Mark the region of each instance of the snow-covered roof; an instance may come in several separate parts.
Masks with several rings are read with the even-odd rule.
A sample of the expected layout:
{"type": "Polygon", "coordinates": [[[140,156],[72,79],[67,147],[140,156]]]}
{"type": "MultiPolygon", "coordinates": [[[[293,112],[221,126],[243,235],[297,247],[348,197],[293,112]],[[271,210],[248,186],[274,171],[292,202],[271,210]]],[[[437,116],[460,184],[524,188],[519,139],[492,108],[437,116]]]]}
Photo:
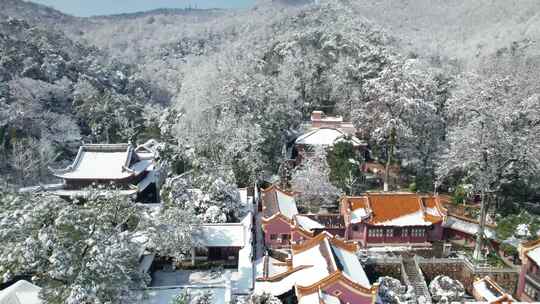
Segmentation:
{"type": "Polygon", "coordinates": [[[301,271],[303,274],[296,283],[301,286],[308,286],[318,282],[332,273],[336,271],[340,271],[352,281],[364,287],[369,289],[371,285],[363,268],[356,256],[356,252],[345,248],[344,245],[339,245],[344,241],[340,241],[323,232],[309,243],[299,245],[302,249],[298,252],[299,248],[293,250],[292,264],[293,268],[303,266],[310,266],[301,271]]]}
{"type": "Polygon", "coordinates": [[[329,243],[325,241],[321,241],[308,249],[298,253],[294,253],[292,259],[293,268],[304,266],[309,266],[301,271],[302,275],[297,276],[296,284],[303,286],[309,286],[320,281],[330,275],[330,269],[336,269],[337,267],[334,259],[327,259],[331,253],[331,249],[329,243]]]}
{"type": "Polygon", "coordinates": [[[245,231],[243,223],[220,223],[218,224],[203,224],[199,226],[194,236],[196,241],[200,243],[201,246],[206,247],[244,247],[245,243],[245,231]]]}
{"type": "MultiPolygon", "coordinates": [[[[77,197],[81,198],[87,197],[91,194],[91,190],[74,190],[64,189],[61,189],[57,190],[47,191],[47,193],[54,195],[66,197],[77,197]]],[[[139,191],[136,189],[122,189],[118,190],[114,190],[114,194],[121,196],[129,196],[134,195],[139,191]]]]}
{"type": "Polygon", "coordinates": [[[298,224],[303,228],[309,231],[313,229],[321,229],[326,228],[322,224],[306,216],[300,215],[296,215],[295,218],[298,224]]]}
{"type": "Polygon", "coordinates": [[[65,179],[105,180],[119,180],[138,175],[147,169],[154,161],[153,154],[149,156],[147,152],[141,152],[141,159],[130,144],[88,144],[80,147],[77,155],[73,163],[65,169],[58,170],[50,169],[55,176],[65,179]]]}
{"type": "Polygon", "coordinates": [[[527,256],[538,265],[540,265],[540,246],[536,248],[527,252],[527,256]]]}
{"type": "MultiPolygon", "coordinates": [[[[271,281],[259,281],[255,284],[254,293],[261,294],[266,292],[271,294],[275,296],[279,296],[291,291],[294,287],[298,278],[304,276],[303,270],[300,270],[285,276],[279,280],[271,281]]],[[[255,264],[256,270],[256,278],[264,278],[264,270],[265,264],[273,263],[264,257],[257,260],[255,264]]],[[[275,268],[273,274],[274,275],[279,274],[275,268]]]]}
{"type": "Polygon", "coordinates": [[[325,284],[326,281],[344,277],[348,280],[367,289],[371,289],[371,285],[356,255],[357,246],[353,243],[341,241],[336,239],[327,233],[323,232],[312,239],[293,248],[291,261],[284,263],[267,256],[257,261],[256,266],[258,282],[255,286],[255,293],[268,292],[277,296],[281,295],[289,291],[295,287],[307,287],[316,284],[325,284]]]}
{"type": "Polygon", "coordinates": [[[343,198],[342,202],[350,216],[350,223],[355,223],[364,222],[371,225],[390,226],[430,226],[443,220],[443,211],[436,197],[407,192],[368,192],[364,196],[343,198]]]}
{"type": "Polygon", "coordinates": [[[501,300],[508,301],[514,301],[511,295],[507,293],[495,282],[490,279],[488,276],[474,282],[473,284],[473,288],[475,296],[480,301],[486,301],[489,303],[502,303],[501,300]]]}
{"type": "Polygon", "coordinates": [[[373,223],[373,225],[388,226],[406,227],[409,226],[429,226],[433,224],[433,223],[424,219],[424,213],[420,210],[410,214],[408,214],[395,218],[382,222],[373,223]]]}
{"type": "Polygon", "coordinates": [[[336,244],[330,244],[333,250],[334,255],[340,263],[342,268],[343,273],[344,273],[353,281],[367,288],[371,286],[366,274],[363,269],[355,252],[350,251],[335,245],[336,244]]]}
{"type": "MultiPolygon", "coordinates": [[[[444,228],[449,228],[458,231],[471,235],[476,235],[479,230],[479,224],[474,222],[462,219],[455,216],[449,215],[443,223],[444,228]]],[[[486,225],[484,232],[485,236],[490,239],[496,240],[496,233],[494,229],[486,225]]]]}
{"type": "Polygon", "coordinates": [[[278,213],[280,213],[291,220],[298,212],[295,199],[293,195],[284,191],[280,189],[274,185],[267,189],[263,190],[262,200],[263,202],[263,217],[268,218],[278,213]]]}
{"type": "Polygon", "coordinates": [[[0,304],[40,304],[44,302],[39,298],[39,293],[41,288],[25,280],[21,280],[8,287],[0,291],[0,304]]]}
{"type": "Polygon", "coordinates": [[[351,223],[355,224],[360,222],[369,216],[369,211],[365,208],[360,208],[353,210],[351,213],[351,223]]]}
{"type": "Polygon", "coordinates": [[[290,196],[280,191],[276,192],[278,206],[281,213],[289,218],[291,218],[298,213],[295,200],[293,196],[290,196]]]}
{"type": "MultiPolygon", "coordinates": [[[[342,131],[332,128],[318,128],[309,131],[296,139],[295,143],[299,145],[320,146],[329,146],[333,145],[341,140],[344,140],[347,135],[342,131]]],[[[357,137],[351,136],[350,139],[353,145],[356,146],[364,145],[365,143],[358,139],[357,137]]]]}

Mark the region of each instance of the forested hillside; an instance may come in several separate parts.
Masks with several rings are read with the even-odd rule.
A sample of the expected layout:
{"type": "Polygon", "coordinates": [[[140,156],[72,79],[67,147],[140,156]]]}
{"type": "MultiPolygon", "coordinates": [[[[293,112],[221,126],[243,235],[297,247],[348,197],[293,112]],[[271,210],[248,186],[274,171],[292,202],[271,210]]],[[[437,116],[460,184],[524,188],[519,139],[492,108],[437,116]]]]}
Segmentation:
{"type": "Polygon", "coordinates": [[[48,179],[46,167],[71,159],[79,142],[140,141],[151,136],[167,141],[179,172],[193,166],[219,165],[232,169],[239,184],[245,185],[264,175],[274,174],[282,161],[281,148],[313,109],[319,109],[351,119],[366,133],[378,159],[384,161],[386,147],[395,146],[397,161],[409,166],[412,174],[428,185],[433,183],[436,163],[446,142],[448,125],[454,123],[448,100],[471,93],[471,78],[487,86],[494,81],[510,77],[517,97],[526,99],[538,93],[538,49],[537,2],[528,0],[517,5],[504,1],[480,3],[433,1],[400,2],[398,6],[389,1],[321,1],[317,4],[294,1],[261,1],[249,10],[163,10],[134,14],[85,18],[72,17],[42,6],[15,0],[1,2],[6,19],[2,23],[1,63],[2,141],[2,168],[6,185],[30,184],[48,179]],[[380,106],[367,101],[401,98],[409,105],[395,104],[395,109],[407,114],[398,118],[393,111],[365,112],[380,106]]]}

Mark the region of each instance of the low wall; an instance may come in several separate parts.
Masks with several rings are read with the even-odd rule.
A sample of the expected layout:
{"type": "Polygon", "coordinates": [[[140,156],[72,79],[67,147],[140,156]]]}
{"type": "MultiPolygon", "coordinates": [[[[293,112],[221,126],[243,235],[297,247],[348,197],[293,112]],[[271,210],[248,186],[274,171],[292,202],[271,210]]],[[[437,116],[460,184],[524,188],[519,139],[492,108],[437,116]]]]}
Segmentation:
{"type": "Polygon", "coordinates": [[[400,278],[403,283],[402,276],[402,264],[401,259],[369,259],[363,266],[367,276],[370,282],[375,282],[378,277],[387,276],[395,278],[400,278]]]}
{"type": "Polygon", "coordinates": [[[506,268],[476,267],[468,261],[464,259],[431,259],[417,258],[418,263],[428,283],[435,277],[438,275],[444,275],[460,281],[464,286],[468,293],[472,294],[473,283],[477,278],[481,278],[488,275],[509,293],[515,294],[519,277],[519,270],[506,268]]]}

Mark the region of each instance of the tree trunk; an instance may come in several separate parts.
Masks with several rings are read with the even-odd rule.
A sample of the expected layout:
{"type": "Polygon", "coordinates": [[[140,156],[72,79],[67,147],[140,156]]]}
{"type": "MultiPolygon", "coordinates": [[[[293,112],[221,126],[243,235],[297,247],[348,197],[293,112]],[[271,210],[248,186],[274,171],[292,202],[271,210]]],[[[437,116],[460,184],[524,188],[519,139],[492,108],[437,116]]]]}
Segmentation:
{"type": "Polygon", "coordinates": [[[389,145],[387,160],[385,168],[384,177],[384,187],[383,191],[387,192],[388,191],[390,190],[390,168],[394,152],[395,140],[396,135],[395,133],[395,129],[392,129],[388,145],[389,145]]]}
{"type": "Polygon", "coordinates": [[[487,200],[485,191],[482,191],[481,196],[481,208],[479,224],[479,230],[476,238],[476,242],[474,251],[473,255],[473,259],[476,263],[482,259],[482,251],[484,239],[485,221],[486,223],[487,208],[488,202],[487,200]]]}

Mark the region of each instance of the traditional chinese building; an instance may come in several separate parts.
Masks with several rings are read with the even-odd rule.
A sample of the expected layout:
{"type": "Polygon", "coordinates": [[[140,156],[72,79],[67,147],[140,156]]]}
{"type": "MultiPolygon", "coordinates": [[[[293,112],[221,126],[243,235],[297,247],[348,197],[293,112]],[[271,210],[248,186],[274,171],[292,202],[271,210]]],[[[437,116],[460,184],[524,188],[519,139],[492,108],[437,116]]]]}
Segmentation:
{"type": "Polygon", "coordinates": [[[266,255],[257,269],[257,277],[256,292],[268,292],[276,296],[280,296],[293,294],[297,299],[299,304],[344,303],[352,303],[361,304],[374,303],[377,295],[377,286],[370,283],[356,255],[358,248],[356,243],[343,241],[324,232],[311,239],[299,244],[293,244],[291,258],[280,260],[266,255]]]}
{"type": "Polygon", "coordinates": [[[522,262],[522,265],[516,295],[521,301],[528,302],[536,302],[540,301],[540,239],[519,245],[520,258],[522,262]]]}
{"type": "MultiPolygon", "coordinates": [[[[448,213],[445,222],[443,223],[444,231],[444,239],[457,240],[461,240],[472,246],[476,243],[476,239],[479,232],[480,226],[479,221],[468,217],[450,213],[448,213]]],[[[485,239],[490,241],[493,246],[498,246],[498,243],[496,235],[496,225],[486,223],[484,230],[485,239]]]]}
{"type": "Polygon", "coordinates": [[[262,210],[262,227],[264,235],[264,242],[267,247],[275,249],[286,248],[290,248],[291,234],[291,230],[293,223],[292,219],[298,212],[295,199],[293,193],[287,192],[280,189],[277,186],[273,185],[268,188],[262,190],[261,198],[262,210]]]}
{"type": "Polygon", "coordinates": [[[509,303],[515,302],[515,299],[509,294],[500,286],[488,276],[484,277],[484,278],[476,280],[473,284],[473,295],[477,301],[484,303],[492,304],[496,304],[509,303]]]}
{"type": "Polygon", "coordinates": [[[327,232],[335,236],[344,238],[345,228],[343,217],[341,214],[298,214],[293,217],[293,223],[291,232],[291,236],[293,243],[299,243],[312,238],[323,232],[327,232]]]}
{"type": "Polygon", "coordinates": [[[157,147],[157,142],[151,140],[145,144],[135,147],[130,144],[86,144],[80,147],[72,164],[63,169],[51,169],[52,174],[63,181],[59,184],[40,186],[21,189],[21,192],[46,192],[67,198],[84,197],[88,194],[88,188],[92,186],[114,187],[122,195],[134,196],[137,201],[148,203],[158,203],[161,172],[157,147]]]}
{"type": "Polygon", "coordinates": [[[345,239],[358,241],[364,246],[403,244],[407,244],[411,246],[428,246],[430,241],[441,240],[443,236],[443,227],[444,211],[437,197],[413,193],[381,192],[383,193],[370,193],[357,197],[344,197],[340,203],[340,212],[344,216],[345,226],[345,239]]]}
{"type": "Polygon", "coordinates": [[[334,145],[339,142],[348,140],[363,158],[366,158],[367,144],[353,135],[347,134],[339,129],[326,127],[323,127],[310,130],[298,137],[295,141],[295,151],[293,155],[297,160],[297,162],[309,155],[314,147],[329,147],[334,145]]]}
{"type": "Polygon", "coordinates": [[[332,128],[337,129],[349,135],[356,135],[356,129],[351,122],[344,121],[343,116],[331,116],[325,115],[324,111],[313,111],[310,118],[310,122],[305,126],[309,129],[316,128],[332,128]]]}

